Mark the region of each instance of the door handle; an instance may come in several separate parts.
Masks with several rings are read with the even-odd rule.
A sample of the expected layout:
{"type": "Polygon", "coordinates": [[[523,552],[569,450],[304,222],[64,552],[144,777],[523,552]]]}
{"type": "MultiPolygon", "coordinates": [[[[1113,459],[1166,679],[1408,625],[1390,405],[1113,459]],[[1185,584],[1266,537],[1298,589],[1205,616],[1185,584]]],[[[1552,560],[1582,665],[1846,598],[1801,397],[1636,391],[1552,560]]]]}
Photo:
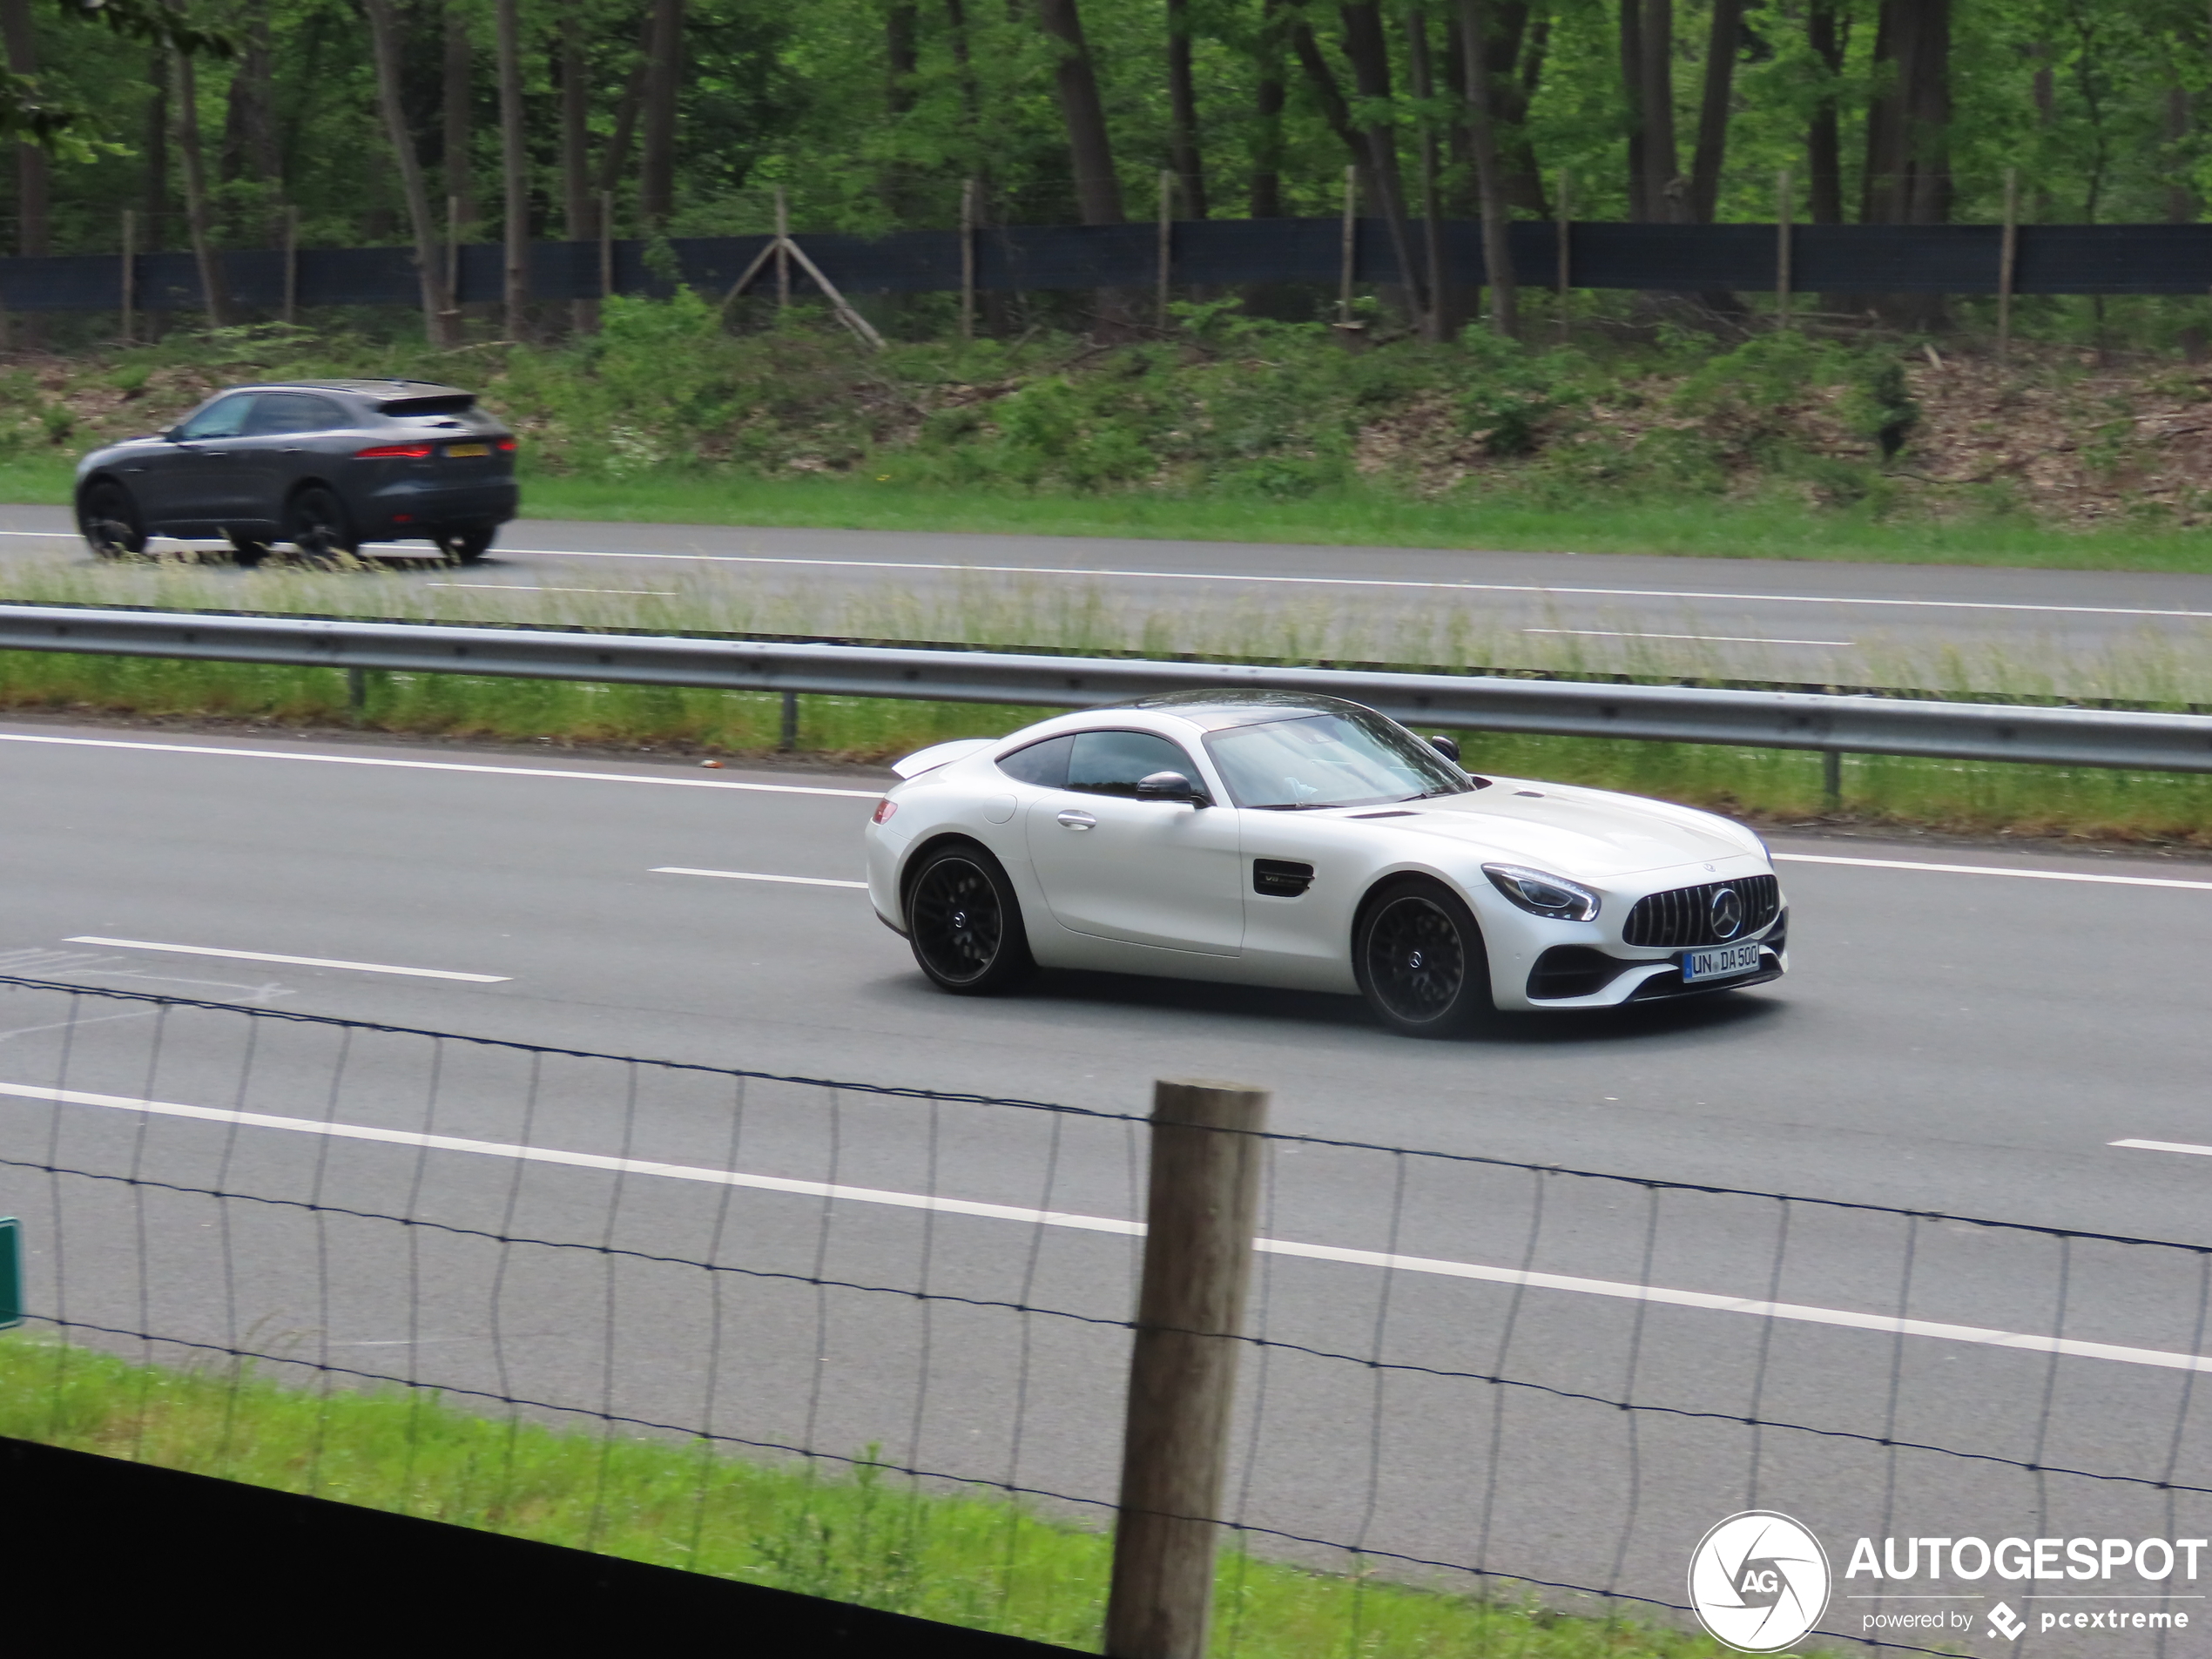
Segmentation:
{"type": "Polygon", "coordinates": [[[1096,826],[1096,819],[1091,813],[1077,809],[1067,809],[1058,813],[1056,821],[1063,826],[1076,830],[1088,830],[1096,826]]]}

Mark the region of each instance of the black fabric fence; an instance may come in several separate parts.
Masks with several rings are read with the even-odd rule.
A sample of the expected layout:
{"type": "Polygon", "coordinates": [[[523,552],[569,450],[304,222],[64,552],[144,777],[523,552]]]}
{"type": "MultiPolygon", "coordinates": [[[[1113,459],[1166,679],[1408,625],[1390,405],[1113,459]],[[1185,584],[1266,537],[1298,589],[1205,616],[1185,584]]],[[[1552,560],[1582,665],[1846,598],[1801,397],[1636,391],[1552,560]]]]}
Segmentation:
{"type": "MultiPolygon", "coordinates": [[[[1555,287],[1563,239],[1572,287],[1657,291],[1773,290],[1781,242],[1775,225],[1679,226],[1595,222],[1561,226],[1531,220],[1511,226],[1516,275],[1525,286],[1555,287]]],[[[1978,294],[1999,292],[2004,232],[1999,226],[1804,226],[1791,231],[1791,288],[1797,293],[1978,294]]],[[[2212,290],[2212,224],[2020,226],[2012,290],[2020,294],[2202,294],[2212,290]]],[[[975,232],[975,287],[995,292],[1150,287],[1159,280],[1158,226],[1140,224],[991,228],[975,232]]],[[[1178,287],[1339,280],[1342,221],[1333,218],[1183,221],[1171,226],[1170,280],[1178,287]]],[[[611,286],[604,287],[598,243],[539,243],[529,251],[532,296],[550,300],[671,292],[677,280],[719,296],[752,263],[768,237],[674,239],[674,281],[641,240],[610,244],[611,286]]],[[[873,238],[836,233],[797,238],[830,280],[848,294],[953,292],[961,287],[961,232],[914,231],[873,238]]],[[[421,298],[411,252],[404,246],[298,250],[293,284],[299,306],[416,305],[421,298]]],[[[125,297],[121,255],[0,259],[0,308],[24,313],[118,310],[125,297]]],[[[154,312],[201,308],[199,269],[188,252],[136,254],[131,298],[137,309],[154,312]]],[[[287,254],[278,249],[223,252],[221,278],[237,307],[274,311],[285,300],[287,254]]],[[[1384,221],[1368,218],[1356,225],[1353,280],[1364,285],[1402,280],[1384,221]]],[[[495,302],[502,297],[502,248],[472,244],[457,251],[462,302],[495,302]]],[[[1469,285],[1487,280],[1478,225],[1451,220],[1439,226],[1447,269],[1469,285]]],[[[794,290],[812,293],[815,285],[794,266],[794,290]]]]}

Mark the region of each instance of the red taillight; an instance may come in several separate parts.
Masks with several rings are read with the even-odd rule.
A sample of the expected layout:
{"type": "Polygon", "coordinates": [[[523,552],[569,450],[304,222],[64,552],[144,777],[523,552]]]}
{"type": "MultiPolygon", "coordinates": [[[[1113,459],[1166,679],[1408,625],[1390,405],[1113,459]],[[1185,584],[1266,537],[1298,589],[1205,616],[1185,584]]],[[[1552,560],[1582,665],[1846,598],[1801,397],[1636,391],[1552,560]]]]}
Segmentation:
{"type": "Polygon", "coordinates": [[[433,446],[426,442],[373,446],[355,452],[354,459],[427,459],[433,454],[433,446]]]}
{"type": "Polygon", "coordinates": [[[517,448],[516,440],[511,437],[496,440],[496,448],[502,452],[514,452],[517,448]]]}
{"type": "Polygon", "coordinates": [[[873,823],[880,825],[887,821],[898,810],[897,803],[887,797],[880,800],[873,816],[873,823]]]}

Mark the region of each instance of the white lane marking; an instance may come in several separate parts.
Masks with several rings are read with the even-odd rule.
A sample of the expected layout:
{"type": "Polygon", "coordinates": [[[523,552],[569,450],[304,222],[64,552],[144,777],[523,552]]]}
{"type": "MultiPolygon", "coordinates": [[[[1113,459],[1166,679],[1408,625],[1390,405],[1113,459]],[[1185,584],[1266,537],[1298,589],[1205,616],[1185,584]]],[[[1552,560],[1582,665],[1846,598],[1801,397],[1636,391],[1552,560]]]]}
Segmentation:
{"type": "Polygon", "coordinates": [[[676,597],[678,590],[623,590],[496,583],[429,582],[420,585],[429,588],[474,589],[529,593],[547,592],[642,597],[676,597]]]}
{"type": "Polygon", "coordinates": [[[688,562],[850,569],[1096,577],[1120,579],[1226,583],[1571,596],[1588,597],[1686,599],[1765,604],[1826,604],[2212,620],[2212,610],[1998,602],[1666,590],[1635,590],[1540,584],[1215,572],[1211,573],[1066,566],[1034,567],[914,561],[812,558],[692,553],[508,548],[502,553],[542,556],[677,560],[688,562]]]}
{"type": "Polygon", "coordinates": [[[2110,874],[1822,855],[1776,853],[1771,855],[1774,860],[1803,863],[2086,883],[2212,891],[2212,880],[2193,880],[2110,874]]]}
{"type": "Polygon", "coordinates": [[[2154,1150],[2195,1156],[2212,1157],[2212,1145],[2205,1145],[2146,1139],[2120,1139],[2107,1143],[2111,1147],[2133,1150],[2154,1150]]]}
{"type": "MultiPolygon", "coordinates": [[[[1032,1208],[360,1125],[311,1120],[0,1082],[0,1096],[511,1159],[659,1177],[1130,1237],[1145,1232],[1140,1222],[1032,1208]]],[[[2212,1357],[1989,1328],[1468,1263],[1260,1238],[1255,1248],[1280,1256],[1867,1331],[2186,1371],[2212,1372],[2212,1357]]]]}
{"type": "Polygon", "coordinates": [[[512,976],[489,974],[241,950],[97,936],[71,936],[66,942],[289,965],[330,968],[479,983],[508,982],[512,976]]]}
{"type": "Polygon", "coordinates": [[[812,886],[826,887],[866,889],[868,885],[867,881],[675,867],[655,867],[650,873],[812,886]]]}
{"type": "Polygon", "coordinates": [[[271,750],[262,750],[0,732],[0,741],[234,758],[264,759],[354,765],[793,794],[880,799],[881,788],[860,790],[757,783],[732,780],[605,773],[573,770],[404,759],[271,750]]]}
{"type": "Polygon", "coordinates": [[[1851,647],[1857,643],[1851,640],[1798,639],[1763,637],[1730,637],[1618,631],[1525,627],[1521,630],[1524,634],[1611,638],[1832,647],[1851,647]]]}

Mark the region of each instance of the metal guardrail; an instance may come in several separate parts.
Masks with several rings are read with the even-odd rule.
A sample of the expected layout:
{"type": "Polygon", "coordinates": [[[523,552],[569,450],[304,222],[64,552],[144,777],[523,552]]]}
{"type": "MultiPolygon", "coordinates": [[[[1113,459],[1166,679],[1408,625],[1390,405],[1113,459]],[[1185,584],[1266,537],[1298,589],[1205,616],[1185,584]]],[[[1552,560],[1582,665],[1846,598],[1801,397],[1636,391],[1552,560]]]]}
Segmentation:
{"type": "Polygon", "coordinates": [[[0,648],[277,664],[1045,706],[1095,706],[1183,690],[1294,690],[1350,698],[1409,724],[1502,732],[2188,772],[2212,772],[2212,716],[1737,690],[1523,680],[1494,677],[1063,657],[1001,652],[727,640],[454,625],[246,617],[34,605],[0,605],[0,648]]]}

